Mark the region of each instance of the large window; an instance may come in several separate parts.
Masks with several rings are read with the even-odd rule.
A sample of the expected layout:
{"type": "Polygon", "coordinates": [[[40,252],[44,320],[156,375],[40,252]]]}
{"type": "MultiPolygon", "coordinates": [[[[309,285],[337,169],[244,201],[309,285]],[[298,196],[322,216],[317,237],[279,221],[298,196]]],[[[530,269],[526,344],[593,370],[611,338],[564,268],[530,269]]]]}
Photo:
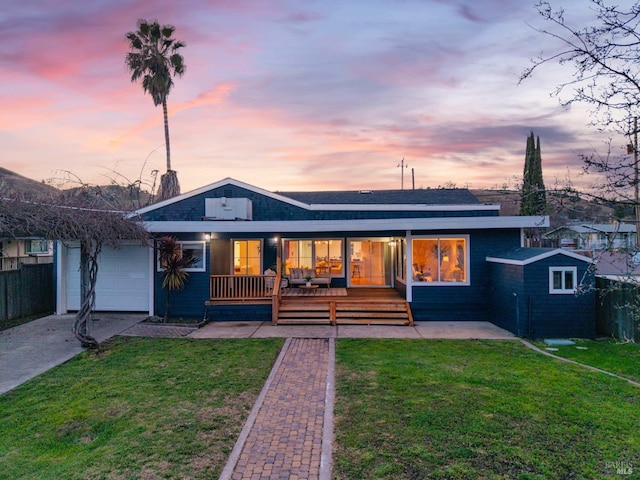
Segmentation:
{"type": "Polygon", "coordinates": [[[469,284],[468,259],[468,237],[429,237],[427,238],[414,238],[412,242],[412,266],[411,273],[413,282],[421,284],[469,284]]]}
{"type": "Polygon", "coordinates": [[[344,276],[343,248],[343,241],[340,239],[332,239],[314,240],[307,239],[303,240],[284,240],[284,250],[285,272],[288,274],[291,268],[310,268],[326,272],[330,272],[332,276],[344,276]]]}
{"type": "Polygon", "coordinates": [[[577,287],[577,267],[549,267],[549,294],[575,294],[577,287]]]}
{"type": "MultiPolygon", "coordinates": [[[[178,243],[182,257],[187,258],[195,258],[196,260],[194,264],[189,268],[183,270],[187,272],[201,272],[205,271],[205,259],[206,253],[205,242],[195,241],[179,241],[178,243]]],[[[159,256],[158,255],[157,266],[157,270],[161,271],[165,268],[160,262],[159,256]]]]}
{"type": "Polygon", "coordinates": [[[233,267],[234,275],[259,275],[262,273],[261,262],[261,240],[233,240],[233,267]]]}

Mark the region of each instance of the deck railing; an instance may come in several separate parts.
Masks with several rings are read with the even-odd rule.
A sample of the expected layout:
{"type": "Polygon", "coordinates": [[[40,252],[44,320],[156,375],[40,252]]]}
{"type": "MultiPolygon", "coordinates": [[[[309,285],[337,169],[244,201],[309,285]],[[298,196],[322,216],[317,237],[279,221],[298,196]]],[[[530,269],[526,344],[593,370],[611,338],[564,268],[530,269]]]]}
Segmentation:
{"type": "Polygon", "coordinates": [[[277,295],[279,288],[274,287],[280,284],[278,276],[270,275],[211,275],[210,280],[210,300],[246,300],[267,299],[271,300],[275,290],[277,295]]]}

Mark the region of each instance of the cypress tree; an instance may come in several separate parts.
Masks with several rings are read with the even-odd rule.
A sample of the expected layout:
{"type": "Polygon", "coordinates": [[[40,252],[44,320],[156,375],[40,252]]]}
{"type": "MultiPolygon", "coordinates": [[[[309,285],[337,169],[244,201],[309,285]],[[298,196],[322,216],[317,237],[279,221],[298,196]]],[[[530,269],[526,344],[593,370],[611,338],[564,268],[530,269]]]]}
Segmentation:
{"type": "Polygon", "coordinates": [[[545,215],[547,208],[546,195],[546,191],[543,180],[540,140],[538,135],[537,142],[532,131],[527,140],[527,144],[525,156],[525,161],[521,194],[520,211],[520,215],[545,215]]]}

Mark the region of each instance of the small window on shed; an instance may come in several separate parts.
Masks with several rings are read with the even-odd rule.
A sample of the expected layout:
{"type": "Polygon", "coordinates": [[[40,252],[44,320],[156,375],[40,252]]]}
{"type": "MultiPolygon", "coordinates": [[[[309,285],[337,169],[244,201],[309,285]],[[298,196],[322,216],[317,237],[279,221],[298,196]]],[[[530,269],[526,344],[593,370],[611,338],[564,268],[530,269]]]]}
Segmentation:
{"type": "Polygon", "coordinates": [[[549,267],[549,294],[575,294],[577,287],[577,267],[549,267]]]}

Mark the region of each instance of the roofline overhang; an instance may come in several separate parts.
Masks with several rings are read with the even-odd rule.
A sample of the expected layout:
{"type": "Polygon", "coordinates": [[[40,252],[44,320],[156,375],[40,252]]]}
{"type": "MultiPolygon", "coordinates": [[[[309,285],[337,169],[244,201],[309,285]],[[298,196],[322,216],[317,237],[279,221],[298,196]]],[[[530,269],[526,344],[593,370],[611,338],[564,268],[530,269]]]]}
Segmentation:
{"type": "Polygon", "coordinates": [[[344,220],[267,221],[150,221],[142,223],[150,233],[170,232],[175,233],[309,233],[334,232],[409,231],[432,230],[463,230],[529,228],[549,227],[549,216],[492,216],[485,217],[414,218],[388,219],[344,220]]]}
{"type": "Polygon", "coordinates": [[[588,257],[558,248],[523,260],[509,259],[497,257],[493,257],[489,256],[485,258],[487,262],[524,266],[559,254],[567,256],[574,259],[583,261],[587,263],[594,263],[594,260],[588,257]]]}
{"type": "Polygon", "coordinates": [[[312,211],[448,211],[500,211],[500,205],[486,204],[470,204],[448,205],[424,204],[309,204],[302,208],[312,211]]]}

